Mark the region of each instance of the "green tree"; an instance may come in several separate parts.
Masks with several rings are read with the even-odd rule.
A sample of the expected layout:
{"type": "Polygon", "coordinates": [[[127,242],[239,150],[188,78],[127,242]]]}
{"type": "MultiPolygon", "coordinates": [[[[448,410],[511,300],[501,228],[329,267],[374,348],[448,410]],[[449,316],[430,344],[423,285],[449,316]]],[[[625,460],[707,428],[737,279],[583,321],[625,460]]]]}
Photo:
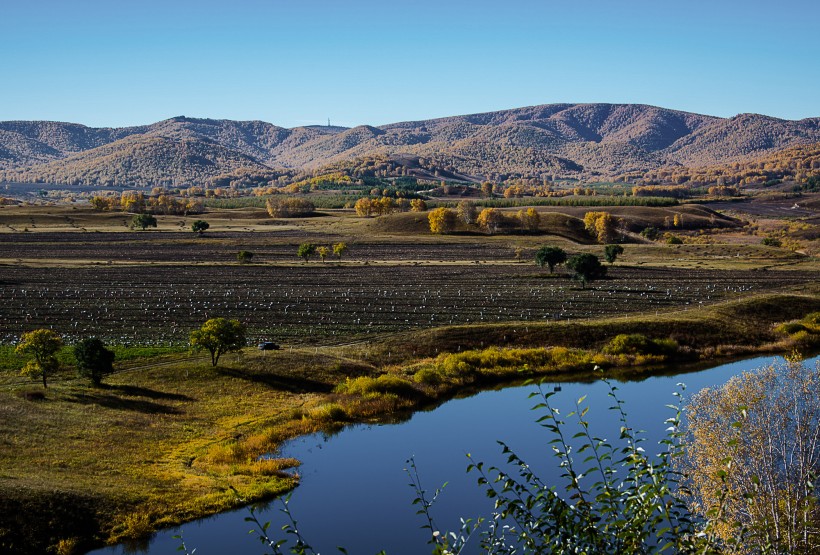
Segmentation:
{"type": "Polygon", "coordinates": [[[132,218],[132,228],[139,228],[144,231],[149,227],[157,228],[157,220],[153,215],[145,213],[137,214],[132,218]]]}
{"type": "Polygon", "coordinates": [[[645,238],[653,241],[658,239],[660,235],[660,231],[656,227],[650,226],[643,229],[639,234],[645,238]]]}
{"type": "Polygon", "coordinates": [[[537,265],[543,268],[545,265],[549,267],[550,273],[552,273],[556,265],[563,264],[567,259],[567,255],[563,249],[557,247],[546,245],[548,246],[543,246],[536,251],[535,261],[537,265]]]}
{"type": "Polygon", "coordinates": [[[566,262],[567,268],[574,272],[573,279],[579,281],[584,289],[587,283],[601,278],[606,275],[606,267],[602,266],[597,256],[587,253],[582,253],[570,257],[566,262]]]}
{"type": "Polygon", "coordinates": [[[250,263],[254,256],[254,253],[246,250],[240,250],[237,254],[237,260],[241,263],[250,263]]]}
{"type": "Polygon", "coordinates": [[[105,347],[102,341],[97,338],[88,338],[80,341],[74,346],[73,353],[77,363],[77,368],[78,372],[81,376],[89,378],[94,386],[99,386],[102,382],[103,375],[110,374],[113,370],[113,362],[115,358],[115,353],[105,347]]]}
{"type": "Polygon", "coordinates": [[[245,326],[236,320],[230,320],[223,318],[214,318],[206,321],[200,329],[191,332],[190,339],[190,344],[195,350],[206,349],[211,354],[212,365],[216,366],[221,355],[227,352],[237,351],[246,345],[245,326]]]}
{"type": "Polygon", "coordinates": [[[605,246],[604,251],[604,257],[608,263],[613,264],[616,260],[618,256],[624,252],[624,248],[620,245],[614,244],[610,244],[605,246]]]}
{"type": "Polygon", "coordinates": [[[191,227],[192,231],[201,234],[205,232],[210,226],[207,221],[201,220],[197,220],[192,223],[191,227]]]}
{"type": "Polygon", "coordinates": [[[333,245],[333,254],[341,261],[343,255],[348,249],[347,243],[340,242],[333,245]]]}
{"type": "Polygon", "coordinates": [[[319,256],[322,263],[324,263],[326,258],[330,253],[331,252],[329,247],[325,246],[321,246],[317,247],[316,252],[319,256]]]}
{"type": "Polygon", "coordinates": [[[33,357],[22,369],[21,374],[34,378],[42,377],[43,388],[47,388],[47,375],[55,371],[60,366],[55,356],[63,344],[61,337],[51,329],[38,329],[30,332],[23,333],[20,342],[15,349],[17,353],[23,355],[29,355],[33,357]]]}
{"type": "Polygon", "coordinates": [[[317,246],[312,243],[307,242],[299,245],[296,255],[304,259],[306,263],[308,262],[310,257],[316,253],[317,246]]]}

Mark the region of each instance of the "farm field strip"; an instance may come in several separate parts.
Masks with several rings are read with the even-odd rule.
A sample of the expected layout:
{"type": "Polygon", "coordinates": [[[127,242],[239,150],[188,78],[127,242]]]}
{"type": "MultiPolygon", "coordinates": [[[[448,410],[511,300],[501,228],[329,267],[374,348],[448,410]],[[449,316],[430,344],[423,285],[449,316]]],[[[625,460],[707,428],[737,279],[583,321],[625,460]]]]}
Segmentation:
{"type": "Polygon", "coordinates": [[[97,334],[110,342],[156,344],[187,341],[189,332],[207,319],[219,316],[239,319],[247,324],[251,337],[290,343],[325,343],[414,329],[466,323],[560,320],[698,307],[741,294],[812,282],[816,274],[801,271],[779,272],[724,271],[613,267],[608,278],[583,290],[564,276],[547,277],[545,271],[531,265],[393,266],[387,271],[382,267],[309,264],[297,266],[163,266],[51,268],[3,267],[0,276],[0,342],[14,342],[22,331],[50,326],[70,340],[97,334]]]}
{"type": "Polygon", "coordinates": [[[90,233],[79,236],[52,233],[0,235],[0,259],[11,260],[23,259],[97,261],[169,262],[235,262],[238,250],[249,250],[255,253],[254,262],[294,262],[299,260],[295,253],[299,244],[306,241],[328,245],[341,241],[347,242],[350,248],[344,260],[365,261],[387,260],[440,261],[506,260],[514,259],[514,249],[504,244],[492,243],[484,244],[449,241],[443,242],[428,241],[423,243],[406,241],[398,243],[368,242],[336,236],[322,235],[273,233],[230,233],[208,234],[202,237],[179,233],[137,232],[127,235],[120,233],[90,233]]]}

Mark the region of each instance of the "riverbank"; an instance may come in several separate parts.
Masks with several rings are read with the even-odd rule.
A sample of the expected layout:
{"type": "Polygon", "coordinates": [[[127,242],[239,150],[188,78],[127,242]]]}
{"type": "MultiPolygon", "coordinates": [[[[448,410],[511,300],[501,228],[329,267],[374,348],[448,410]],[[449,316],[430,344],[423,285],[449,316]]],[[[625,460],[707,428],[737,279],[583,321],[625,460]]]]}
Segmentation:
{"type": "Polygon", "coordinates": [[[0,454],[0,519],[0,537],[6,552],[38,552],[58,545],[66,554],[103,543],[142,537],[154,530],[236,507],[245,502],[269,498],[297,485],[296,460],[258,459],[285,439],[354,422],[376,419],[445,400],[463,390],[518,378],[547,376],[558,379],[589,371],[596,364],[618,373],[639,364],[694,360],[811,348],[818,340],[817,320],[795,322],[820,309],[820,294],[814,292],[759,295],[694,310],[595,320],[484,326],[453,326],[403,334],[359,345],[262,352],[248,350],[215,368],[202,361],[167,363],[111,376],[105,388],[94,389],[75,379],[56,380],[39,400],[33,386],[11,386],[0,391],[4,448],[0,454]],[[614,341],[618,335],[645,337],[614,341]]]}

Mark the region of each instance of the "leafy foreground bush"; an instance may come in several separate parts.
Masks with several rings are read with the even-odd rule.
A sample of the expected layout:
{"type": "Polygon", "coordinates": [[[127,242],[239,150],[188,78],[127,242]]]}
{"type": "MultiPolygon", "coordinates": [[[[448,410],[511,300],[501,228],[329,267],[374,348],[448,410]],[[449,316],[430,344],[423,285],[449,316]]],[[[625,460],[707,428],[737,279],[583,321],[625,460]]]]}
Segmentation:
{"type": "MultiPolygon", "coordinates": [[[[543,412],[538,421],[550,437],[549,442],[561,468],[562,488],[545,482],[504,443],[499,442],[508,459],[506,469],[471,462],[467,471],[478,474],[478,483],[496,503],[491,517],[463,521],[458,532],[442,533],[431,514],[440,489],[431,496],[423,489],[414,461],[409,461],[408,473],[417,496],[413,501],[430,535],[430,551],[437,555],[456,555],[474,541],[482,553],[502,555],[525,554],[639,554],[670,553],[693,554],[761,554],[816,553],[820,518],[814,491],[820,455],[820,363],[814,370],[795,361],[781,367],[774,366],[730,380],[725,386],[700,392],[687,409],[695,412],[687,429],[682,427],[683,397],[677,392],[672,416],[664,421],[669,426],[658,453],[650,456],[641,445],[646,439],[630,427],[616,387],[607,381],[613,410],[620,422],[620,435],[615,443],[599,437],[589,428],[584,396],[575,403],[575,409],[564,417],[549,402],[556,392],[540,389],[531,395],[540,401],[533,409],[543,412]],[[768,460],[761,442],[767,438],[778,441],[783,450],[768,460]],[[798,446],[805,455],[794,469],[788,454],[797,451],[798,446]],[[704,436],[704,421],[710,433],[704,436]]],[[[253,531],[273,555],[314,553],[289,511],[287,497],[282,507],[289,520],[280,539],[269,535],[270,523],[262,523],[251,508],[247,520],[257,526],[253,531]]],[[[179,549],[189,554],[183,542],[179,549]]]]}

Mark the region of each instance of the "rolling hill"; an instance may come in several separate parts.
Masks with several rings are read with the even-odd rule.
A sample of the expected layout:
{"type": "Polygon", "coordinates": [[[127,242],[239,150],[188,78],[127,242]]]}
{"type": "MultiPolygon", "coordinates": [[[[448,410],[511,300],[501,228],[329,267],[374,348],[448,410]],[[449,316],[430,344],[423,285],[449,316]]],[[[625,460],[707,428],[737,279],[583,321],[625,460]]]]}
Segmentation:
{"type": "Polygon", "coordinates": [[[235,121],[176,117],[149,125],[124,128],[91,128],[76,124],[51,122],[0,122],[0,181],[36,182],[95,185],[130,185],[172,181],[193,184],[242,168],[252,171],[280,168],[312,170],[370,155],[405,155],[445,160],[454,172],[480,179],[502,179],[512,176],[608,176],[678,166],[695,167],[751,160],[786,148],[820,142],[820,117],[794,121],[753,114],[721,118],[643,105],[619,104],[554,104],[485,113],[375,126],[364,125],[352,128],[313,126],[289,129],[258,121],[235,121]]]}

